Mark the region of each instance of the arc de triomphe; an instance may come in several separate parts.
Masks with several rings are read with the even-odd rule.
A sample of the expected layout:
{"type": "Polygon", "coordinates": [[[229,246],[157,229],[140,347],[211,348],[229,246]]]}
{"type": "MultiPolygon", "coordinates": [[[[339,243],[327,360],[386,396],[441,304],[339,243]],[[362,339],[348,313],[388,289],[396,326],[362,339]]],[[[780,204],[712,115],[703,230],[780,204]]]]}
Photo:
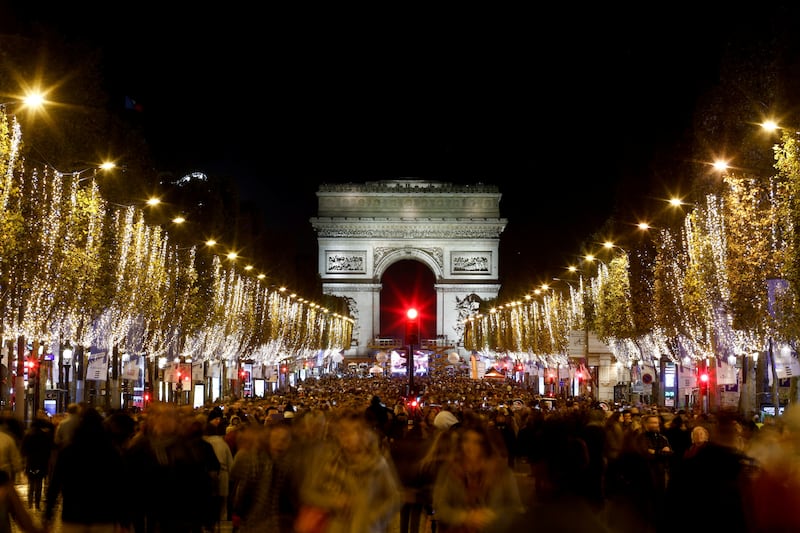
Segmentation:
{"type": "Polygon", "coordinates": [[[460,185],[419,179],[396,179],[371,182],[321,185],[318,191],[318,216],[310,219],[318,238],[319,267],[324,293],[346,298],[355,321],[352,346],[345,356],[365,357],[379,334],[381,278],[388,268],[397,261],[411,259],[424,263],[435,275],[437,338],[462,346],[463,320],[476,310],[478,300],[497,298],[499,289],[498,258],[499,238],[508,220],[499,217],[500,194],[497,187],[482,184],[460,185]]]}

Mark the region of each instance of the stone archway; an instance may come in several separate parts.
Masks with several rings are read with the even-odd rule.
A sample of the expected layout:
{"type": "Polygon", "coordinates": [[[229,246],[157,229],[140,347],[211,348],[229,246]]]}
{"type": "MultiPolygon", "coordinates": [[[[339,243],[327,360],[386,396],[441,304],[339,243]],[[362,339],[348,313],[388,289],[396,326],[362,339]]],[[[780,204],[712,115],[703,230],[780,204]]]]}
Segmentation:
{"type": "Polygon", "coordinates": [[[319,271],[325,293],[346,298],[350,303],[350,313],[356,321],[351,349],[346,352],[346,356],[367,357],[380,328],[380,279],[388,267],[402,259],[414,259],[423,263],[434,273],[436,298],[436,337],[443,343],[462,346],[460,323],[473,307],[474,300],[496,298],[500,287],[498,283],[498,259],[499,239],[507,221],[499,216],[500,193],[494,185],[457,185],[429,180],[400,179],[354,184],[323,184],[318,191],[318,216],[311,219],[319,244],[319,271]]]}
{"type": "Polygon", "coordinates": [[[436,301],[435,276],[427,264],[415,259],[401,259],[391,264],[381,275],[380,307],[378,331],[381,338],[404,338],[407,319],[407,310],[412,306],[419,312],[419,337],[426,339],[435,338],[436,301]]]}

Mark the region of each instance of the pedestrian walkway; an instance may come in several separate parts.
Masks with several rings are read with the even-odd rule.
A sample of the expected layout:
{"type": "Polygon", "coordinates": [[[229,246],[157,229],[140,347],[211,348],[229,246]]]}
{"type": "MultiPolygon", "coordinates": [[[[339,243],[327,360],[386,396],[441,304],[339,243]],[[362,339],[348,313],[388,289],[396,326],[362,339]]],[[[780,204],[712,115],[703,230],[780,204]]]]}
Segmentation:
{"type": "MultiPolygon", "coordinates": [[[[58,533],[62,532],[60,514],[60,505],[57,505],[54,516],[49,529],[50,533],[58,533]]],[[[22,481],[15,484],[16,489],[23,503],[27,508],[27,499],[28,487],[27,482],[22,475],[22,481]]],[[[37,510],[33,508],[28,508],[35,522],[40,525],[43,523],[44,513],[44,502],[42,502],[41,508],[37,510]]],[[[232,533],[232,524],[229,520],[219,524],[218,528],[210,533],[232,533]]],[[[12,533],[23,533],[21,529],[12,521],[12,533]]]]}
{"type": "MultiPolygon", "coordinates": [[[[39,511],[29,506],[27,498],[28,492],[28,483],[23,474],[15,485],[17,491],[23,504],[27,507],[35,522],[40,525],[43,523],[44,511],[44,502],[43,500],[39,511]]],[[[51,524],[50,531],[55,532],[61,531],[60,512],[57,512],[52,523],[51,524]]],[[[12,532],[17,533],[21,533],[22,531],[12,519],[12,532]]]]}
{"type": "MultiPolygon", "coordinates": [[[[516,475],[524,501],[524,498],[528,497],[532,489],[532,480],[524,469],[518,469],[516,475]]],[[[23,475],[23,481],[19,482],[15,485],[23,504],[27,506],[27,498],[28,486],[23,475]]],[[[61,533],[60,508],[57,506],[53,521],[50,525],[49,529],[50,533],[61,533]]],[[[44,503],[43,501],[40,511],[32,508],[29,509],[36,523],[43,524],[44,508],[44,503]]],[[[219,524],[219,528],[211,533],[232,533],[232,524],[229,520],[219,524]]],[[[396,520],[394,521],[391,529],[391,533],[399,533],[400,529],[399,512],[396,520]]],[[[23,533],[21,529],[12,521],[12,533],[23,533]]],[[[424,527],[424,520],[420,527],[420,533],[424,527]]]]}

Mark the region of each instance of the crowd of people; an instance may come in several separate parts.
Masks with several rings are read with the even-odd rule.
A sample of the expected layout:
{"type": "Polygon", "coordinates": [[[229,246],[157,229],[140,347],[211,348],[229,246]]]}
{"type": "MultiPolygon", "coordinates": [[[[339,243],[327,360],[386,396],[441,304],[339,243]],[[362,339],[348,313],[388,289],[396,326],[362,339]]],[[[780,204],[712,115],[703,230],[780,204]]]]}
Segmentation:
{"type": "Polygon", "coordinates": [[[637,406],[615,409],[581,399],[544,401],[513,384],[463,378],[419,379],[419,392],[405,395],[405,380],[379,377],[309,379],[294,389],[262,398],[219,402],[200,409],[155,402],[140,412],[103,411],[86,404],[70,404],[65,415],[52,420],[43,411],[26,428],[11,415],[2,418],[0,437],[0,532],[9,531],[11,522],[24,532],[48,532],[58,512],[62,532],[207,533],[228,522],[237,533],[385,533],[399,529],[400,533],[486,533],[519,531],[660,532],[669,530],[747,532],[800,530],[800,518],[791,511],[800,508],[800,412],[793,406],[764,425],[731,413],[702,414],[637,406]],[[17,494],[13,481],[28,483],[27,502],[17,494]],[[700,507],[690,520],[680,509],[700,507]]]}

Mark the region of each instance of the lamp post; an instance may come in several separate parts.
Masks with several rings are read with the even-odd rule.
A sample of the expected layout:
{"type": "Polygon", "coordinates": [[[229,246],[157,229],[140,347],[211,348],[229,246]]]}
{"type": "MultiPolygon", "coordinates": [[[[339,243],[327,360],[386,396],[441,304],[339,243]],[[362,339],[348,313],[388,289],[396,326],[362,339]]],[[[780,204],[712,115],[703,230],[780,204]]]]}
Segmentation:
{"type": "Polygon", "coordinates": [[[68,342],[62,350],[61,362],[63,378],[63,388],[65,389],[64,408],[70,403],[70,367],[72,363],[73,351],[70,344],[68,342]]]}

